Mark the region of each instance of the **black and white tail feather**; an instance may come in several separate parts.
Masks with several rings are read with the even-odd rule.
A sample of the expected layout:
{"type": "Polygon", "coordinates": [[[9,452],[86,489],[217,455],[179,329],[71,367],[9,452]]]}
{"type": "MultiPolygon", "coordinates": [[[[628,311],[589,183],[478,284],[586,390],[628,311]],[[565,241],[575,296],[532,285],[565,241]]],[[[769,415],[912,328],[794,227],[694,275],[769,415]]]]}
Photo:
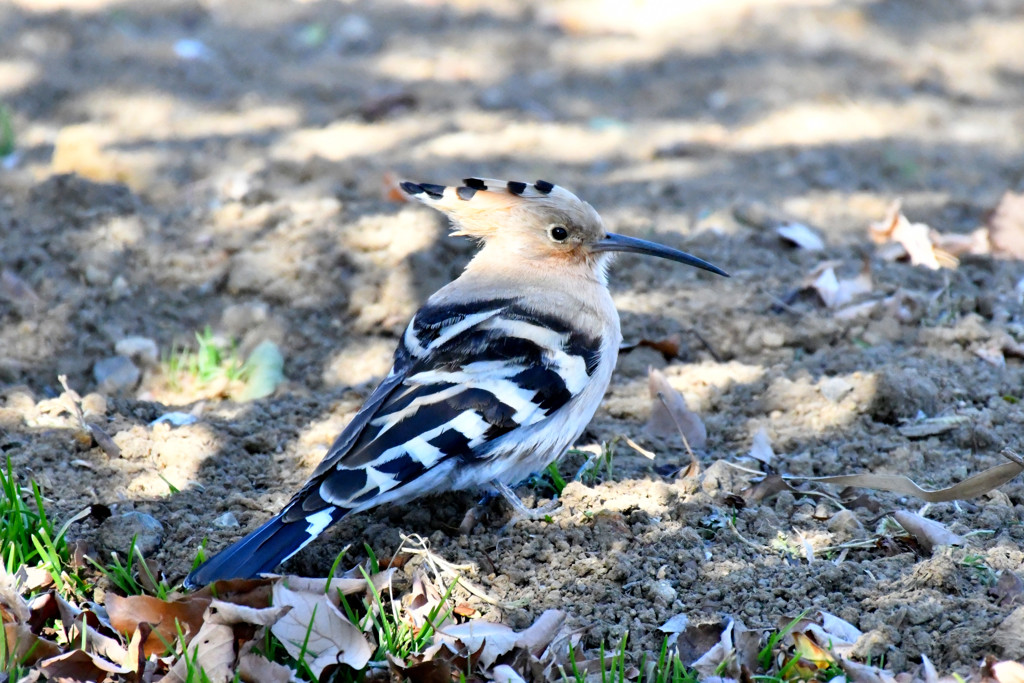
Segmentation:
{"type": "MultiPolygon", "coordinates": [[[[620,340],[618,319],[604,283],[604,250],[638,251],[641,241],[605,233],[595,211],[564,189],[540,180],[532,184],[468,178],[460,188],[403,182],[405,192],[448,213],[460,231],[483,239],[486,245],[461,277],[432,296],[409,324],[395,353],[393,369],[334,443],[308,481],[279,514],[193,571],[186,579],[186,587],[198,587],[219,579],[250,577],[273,570],[346,515],[385,503],[406,501],[432,492],[516,483],[561,455],[586,428],[607,388],[620,340]],[[496,271],[512,268],[503,253],[533,239],[539,240],[530,258],[558,262],[547,276],[543,262],[523,273],[501,292],[494,283],[511,276],[496,271]],[[563,244],[552,225],[572,234],[578,244],[563,244]],[[613,238],[626,241],[616,247],[594,247],[613,238]],[[564,286],[568,291],[543,291],[564,286]],[[559,284],[557,273],[569,278],[559,284]]],[[[661,247],[663,256],[722,272],[694,257],[661,247]]]]}

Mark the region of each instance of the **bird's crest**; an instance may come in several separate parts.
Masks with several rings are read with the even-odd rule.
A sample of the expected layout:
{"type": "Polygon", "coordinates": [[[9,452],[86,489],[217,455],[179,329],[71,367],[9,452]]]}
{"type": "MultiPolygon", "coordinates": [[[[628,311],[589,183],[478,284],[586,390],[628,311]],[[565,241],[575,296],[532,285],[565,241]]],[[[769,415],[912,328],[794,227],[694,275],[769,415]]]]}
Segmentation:
{"type": "Polygon", "coordinates": [[[495,214],[502,216],[501,223],[517,220],[533,221],[554,213],[565,214],[571,219],[575,213],[588,218],[597,216],[592,207],[564,188],[544,180],[530,182],[475,178],[465,178],[462,186],[447,186],[425,183],[401,182],[399,187],[411,197],[443,212],[450,217],[455,227],[455,233],[487,238],[500,227],[495,214]]]}

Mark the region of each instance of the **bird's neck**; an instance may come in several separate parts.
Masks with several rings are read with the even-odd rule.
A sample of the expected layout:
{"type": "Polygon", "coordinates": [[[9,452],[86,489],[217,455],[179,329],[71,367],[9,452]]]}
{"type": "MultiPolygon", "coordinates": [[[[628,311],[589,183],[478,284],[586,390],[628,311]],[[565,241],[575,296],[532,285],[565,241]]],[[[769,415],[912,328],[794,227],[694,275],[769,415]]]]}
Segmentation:
{"type": "Polygon", "coordinates": [[[485,247],[474,258],[459,278],[437,292],[431,299],[436,303],[458,303],[512,297],[532,309],[556,315],[588,334],[610,340],[617,346],[620,340],[619,319],[606,283],[604,263],[598,265],[554,263],[549,260],[525,263],[507,257],[503,258],[494,250],[490,251],[485,247]]]}

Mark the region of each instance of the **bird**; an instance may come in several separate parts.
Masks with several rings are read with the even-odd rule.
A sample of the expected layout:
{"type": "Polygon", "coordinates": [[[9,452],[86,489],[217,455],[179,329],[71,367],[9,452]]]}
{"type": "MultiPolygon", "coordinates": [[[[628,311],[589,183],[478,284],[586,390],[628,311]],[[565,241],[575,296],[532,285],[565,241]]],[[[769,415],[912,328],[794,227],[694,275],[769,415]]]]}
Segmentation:
{"type": "Polygon", "coordinates": [[[652,242],[607,231],[597,210],[567,189],[546,181],[526,182],[467,177],[460,186],[403,181],[399,186],[408,196],[448,215],[456,234],[473,238],[481,245],[460,276],[431,295],[408,323],[394,353],[393,367],[330,448],[305,485],[266,523],[192,570],[184,586],[194,589],[221,579],[255,577],[273,570],[345,516],[388,503],[402,503],[439,491],[485,488],[499,493],[521,514],[530,512],[510,488],[559,458],[578,438],[593,417],[609,385],[622,339],[619,317],[608,288],[608,269],[614,253],[629,252],[664,258],[728,277],[727,272],[693,255],[652,242]]]}

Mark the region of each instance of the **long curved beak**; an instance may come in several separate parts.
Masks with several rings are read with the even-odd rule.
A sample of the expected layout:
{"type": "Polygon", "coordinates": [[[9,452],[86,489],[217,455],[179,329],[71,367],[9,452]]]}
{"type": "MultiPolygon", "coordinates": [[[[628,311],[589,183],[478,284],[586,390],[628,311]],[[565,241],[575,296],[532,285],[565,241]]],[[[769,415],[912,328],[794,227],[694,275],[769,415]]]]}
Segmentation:
{"type": "Polygon", "coordinates": [[[644,254],[663,258],[699,268],[727,277],[730,275],[720,268],[690,254],[652,242],[640,239],[612,233],[608,233],[602,240],[594,244],[591,248],[593,252],[605,252],[614,251],[644,254]]]}

